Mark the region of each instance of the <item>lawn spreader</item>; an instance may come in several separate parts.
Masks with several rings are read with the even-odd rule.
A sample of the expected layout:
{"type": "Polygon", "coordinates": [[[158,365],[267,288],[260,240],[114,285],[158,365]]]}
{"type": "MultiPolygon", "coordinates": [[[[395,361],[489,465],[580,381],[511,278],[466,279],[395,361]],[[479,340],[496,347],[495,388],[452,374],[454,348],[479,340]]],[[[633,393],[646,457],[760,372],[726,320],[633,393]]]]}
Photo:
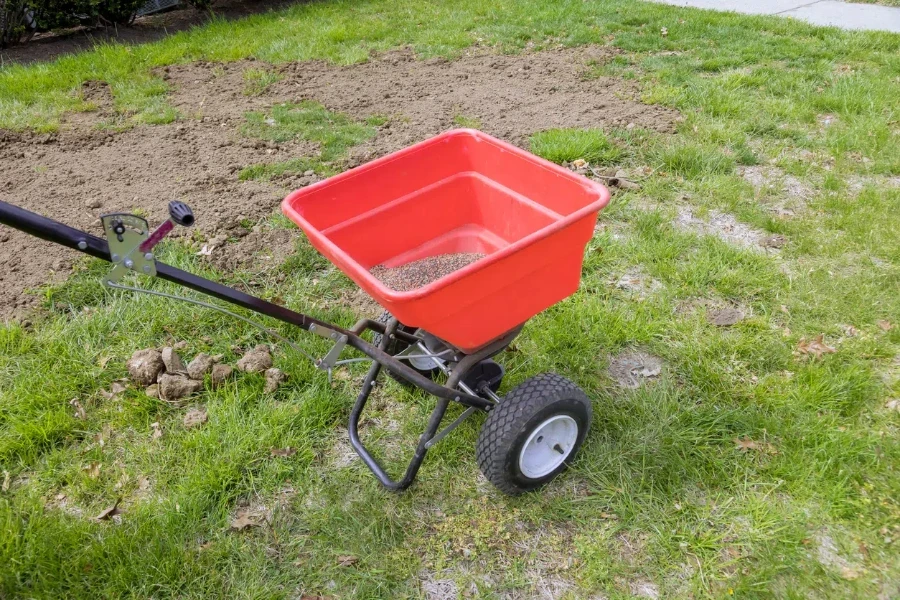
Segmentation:
{"type": "Polygon", "coordinates": [[[372,361],[348,420],[351,445],[382,484],[393,491],[407,488],[414,480],[428,450],[474,412],[488,412],[477,441],[477,460],[487,479],[507,494],[516,494],[538,488],[558,475],[573,460],[591,426],[591,401],[573,382],[550,372],[527,379],[501,397],[499,392],[505,369],[492,359],[511,344],[528,319],[578,290],[584,248],[592,236],[597,214],[610,200],[606,187],[475,130],[453,130],[294,192],[283,201],[283,212],[303,230],[314,247],[386,309],[379,319],[362,318],[348,330],[157,261],[153,249],[174,227],[194,225],[194,214],[183,202],[170,202],[170,217],[152,232],[146,219],[123,212],[101,216],[106,240],[0,201],[0,223],[114,264],[102,282],[108,287],[178,299],[225,312],[266,330],[310,358],[326,373],[347,362],[372,361]],[[419,388],[438,399],[403,477],[395,481],[363,445],[359,435],[360,418],[383,367],[399,382],[419,388]],[[290,340],[245,317],[213,304],[127,285],[122,278],[131,273],[154,276],[322,336],[334,344],[323,358],[314,359],[290,340]],[[394,269],[448,255],[467,255],[469,263],[404,290],[391,289],[372,272],[394,269]],[[467,407],[458,418],[440,429],[450,401],[467,407]],[[347,346],[365,357],[340,359],[347,346]],[[368,330],[374,334],[371,343],[362,336],[368,330]]]}

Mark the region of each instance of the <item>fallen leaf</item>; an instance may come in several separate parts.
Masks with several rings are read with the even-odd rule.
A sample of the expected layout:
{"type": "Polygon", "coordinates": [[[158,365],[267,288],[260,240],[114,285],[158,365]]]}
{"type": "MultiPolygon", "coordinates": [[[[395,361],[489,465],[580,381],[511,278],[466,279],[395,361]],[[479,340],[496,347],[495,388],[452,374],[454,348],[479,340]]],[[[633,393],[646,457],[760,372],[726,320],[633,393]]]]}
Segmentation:
{"type": "Polygon", "coordinates": [[[661,35],[665,37],[666,36],[668,35],[668,30],[666,27],[662,27],[660,31],[661,35]]]}
{"type": "Polygon", "coordinates": [[[885,320],[878,320],[877,323],[878,327],[884,331],[887,332],[894,328],[893,327],[893,326],[889,321],[885,320]]]}
{"type": "Polygon", "coordinates": [[[572,166],[576,168],[583,168],[587,166],[588,164],[586,160],[582,159],[577,159],[572,162],[572,166]]]}
{"type": "Polygon", "coordinates": [[[76,418],[84,420],[86,417],[86,413],[83,407],[77,398],[74,398],[69,401],[69,403],[74,409],[76,418]]]}
{"type": "Polygon", "coordinates": [[[293,456],[297,452],[296,448],[289,447],[283,448],[278,448],[272,447],[270,450],[271,456],[276,457],[288,457],[293,456]]]}
{"type": "Polygon", "coordinates": [[[746,452],[749,450],[763,451],[769,454],[777,454],[777,451],[772,444],[765,442],[757,442],[750,439],[745,436],[744,438],[734,438],[733,442],[735,443],[736,448],[742,452],[746,452]]]}
{"type": "Polygon", "coordinates": [[[359,559],[357,557],[350,555],[344,556],[338,556],[337,561],[338,565],[342,567],[348,567],[353,565],[357,563],[359,559]]]}
{"type": "Polygon", "coordinates": [[[894,410],[895,411],[900,412],[900,400],[896,399],[891,399],[886,402],[885,407],[890,410],[894,410]]]}
{"type": "Polygon", "coordinates": [[[240,511],[235,519],[231,522],[230,527],[233,530],[238,531],[242,531],[251,527],[255,527],[260,525],[256,517],[246,511],[240,511]]]}
{"type": "Polygon", "coordinates": [[[106,509],[99,514],[95,519],[99,521],[108,520],[114,516],[121,514],[122,511],[118,508],[119,503],[121,502],[121,498],[119,498],[112,507],[106,509]]]}
{"type": "Polygon", "coordinates": [[[199,409],[191,409],[184,415],[183,423],[186,428],[192,428],[203,424],[208,421],[208,416],[205,410],[199,409]]]}
{"type": "Polygon", "coordinates": [[[822,355],[826,353],[834,353],[836,352],[835,348],[831,347],[824,343],[824,334],[821,334],[809,342],[802,338],[798,344],[798,351],[803,354],[810,354],[814,355],[816,359],[821,358],[822,355]]]}
{"type": "Polygon", "coordinates": [[[92,462],[87,466],[82,468],[82,471],[86,473],[90,478],[95,479],[99,477],[101,469],[101,463],[97,462],[92,462]]]}
{"type": "Polygon", "coordinates": [[[208,549],[213,545],[213,541],[207,541],[199,546],[197,550],[204,550],[208,549]]]}
{"type": "Polygon", "coordinates": [[[208,245],[204,244],[201,249],[197,254],[199,256],[210,256],[215,248],[215,245],[208,245]]]}
{"type": "Polygon", "coordinates": [[[151,425],[152,432],[151,435],[151,439],[159,439],[163,435],[160,424],[159,422],[152,422],[151,425]]]}
{"type": "Polygon", "coordinates": [[[598,514],[601,519],[613,520],[617,520],[618,516],[612,513],[602,512],[598,514]]]}
{"type": "Polygon", "coordinates": [[[5,492],[9,491],[10,485],[11,476],[8,471],[4,470],[3,473],[3,481],[1,486],[0,484],[0,491],[5,492]]]}
{"type": "Polygon", "coordinates": [[[114,399],[126,390],[126,386],[120,381],[116,380],[111,385],[110,390],[101,390],[100,394],[107,399],[114,399]]]}
{"type": "Polygon", "coordinates": [[[94,435],[94,441],[102,448],[106,444],[107,440],[111,439],[112,435],[112,430],[110,424],[105,424],[102,429],[102,431],[94,435]]]}

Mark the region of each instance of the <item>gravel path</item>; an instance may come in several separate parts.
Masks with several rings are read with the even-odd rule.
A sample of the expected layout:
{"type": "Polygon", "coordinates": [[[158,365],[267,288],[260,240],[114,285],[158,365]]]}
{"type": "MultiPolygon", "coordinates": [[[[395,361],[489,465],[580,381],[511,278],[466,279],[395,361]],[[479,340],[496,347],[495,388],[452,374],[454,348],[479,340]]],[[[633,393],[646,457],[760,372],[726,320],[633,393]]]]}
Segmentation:
{"type": "Polygon", "coordinates": [[[389,288],[398,291],[409,291],[424,286],[469,264],[485,256],[481,253],[453,253],[429,257],[415,261],[393,268],[388,268],[380,265],[372,268],[370,272],[389,288]]]}

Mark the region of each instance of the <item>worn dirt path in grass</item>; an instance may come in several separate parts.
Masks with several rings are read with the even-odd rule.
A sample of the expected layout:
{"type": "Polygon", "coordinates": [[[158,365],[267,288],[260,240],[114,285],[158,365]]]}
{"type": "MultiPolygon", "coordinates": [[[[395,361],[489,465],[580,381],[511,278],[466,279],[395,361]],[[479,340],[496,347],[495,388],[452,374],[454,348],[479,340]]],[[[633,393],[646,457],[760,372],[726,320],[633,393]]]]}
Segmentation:
{"type": "MultiPolygon", "coordinates": [[[[614,50],[588,47],[501,57],[479,48],[455,61],[417,61],[409,50],[388,53],[364,64],[342,67],[319,62],[289,64],[278,69],[282,79],[257,98],[244,95],[244,70],[270,67],[249,61],[220,65],[198,63],[168,68],[162,74],[173,88],[170,100],[185,118],[173,124],[137,127],[117,134],[99,130],[97,125],[116,118],[107,86],[97,82],[87,83],[81,92],[99,107],[95,112],[70,115],[59,134],[41,135],[0,132],[0,199],[100,235],[99,214],[139,208],[147,213],[153,226],[166,216],[166,203],[175,198],[190,203],[198,219],[197,227],[206,237],[224,233],[233,238],[243,238],[247,232],[241,224],[272,215],[286,192],[311,182],[312,178],[299,176],[272,181],[238,181],[241,167],[315,154],[316,150],[309,142],[268,143],[242,138],[239,131],[246,110],[263,110],[278,102],[310,99],[357,118],[380,114],[389,118],[372,140],[351,150],[348,167],[419,141],[454,126],[454,116],[476,119],[482,130],[522,146],[531,133],[553,127],[604,127],[634,125],[668,133],[679,115],[673,110],[640,103],[636,84],[611,78],[584,79],[586,62],[608,58],[614,50]]],[[[24,291],[66,276],[78,254],[0,226],[0,319],[24,314],[36,300],[24,291]]]]}

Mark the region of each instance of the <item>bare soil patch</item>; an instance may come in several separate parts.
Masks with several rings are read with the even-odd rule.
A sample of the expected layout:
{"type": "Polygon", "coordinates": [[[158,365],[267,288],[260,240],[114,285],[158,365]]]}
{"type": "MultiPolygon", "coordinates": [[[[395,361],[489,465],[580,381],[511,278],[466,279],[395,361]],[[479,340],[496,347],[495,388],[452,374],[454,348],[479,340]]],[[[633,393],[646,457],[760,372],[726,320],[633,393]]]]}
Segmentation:
{"type": "Polygon", "coordinates": [[[662,374],[663,361],[658,357],[642,351],[630,351],[621,354],[611,359],[608,369],[609,376],[621,387],[627,389],[637,389],[649,381],[657,379],[662,374]]]}
{"type": "Polygon", "coordinates": [[[681,230],[693,232],[700,235],[712,235],[731,245],[748,249],[777,249],[783,246],[785,242],[783,236],[768,236],[763,232],[739,221],[732,215],[713,210],[708,212],[705,218],[701,218],[693,209],[686,207],[679,207],[675,222],[675,226],[681,230]]]}
{"type": "MultiPolygon", "coordinates": [[[[239,132],[246,110],[265,110],[275,103],[310,99],[359,119],[378,114],[389,118],[372,140],[353,149],[348,168],[454,127],[454,117],[461,115],[479,120],[484,131],[525,147],[530,133],[554,127],[607,127],[630,124],[669,133],[679,114],[667,108],[640,103],[637,83],[612,78],[584,79],[586,61],[607,58],[614,50],[591,47],[501,57],[478,48],[457,60],[417,61],[410,50],[388,53],[363,64],[343,67],[321,62],[294,63],[277,68],[283,78],[260,96],[245,96],[244,70],[272,67],[251,61],[223,64],[199,63],[168,68],[161,73],[173,88],[170,100],[185,118],[169,125],[143,126],[121,132],[99,130],[97,126],[104,121],[107,89],[101,84],[90,84],[80,91],[95,100],[99,110],[71,116],[57,135],[0,132],[0,198],[100,236],[99,216],[104,212],[143,210],[153,225],[166,218],[168,201],[178,198],[190,204],[198,218],[196,227],[204,237],[247,238],[246,222],[270,217],[288,191],[312,182],[308,176],[291,176],[271,181],[238,181],[238,173],[244,166],[316,155],[315,145],[307,142],[274,143],[242,138],[239,132]]],[[[0,319],[23,314],[35,301],[27,291],[65,274],[77,254],[2,227],[0,231],[0,319]]],[[[233,269],[242,259],[229,256],[224,265],[233,269]]],[[[253,241],[255,246],[266,246],[265,232],[253,241]]]]}
{"type": "Polygon", "coordinates": [[[740,173],[744,180],[752,185],[760,198],[775,215],[782,218],[789,218],[803,212],[807,207],[808,201],[812,199],[816,191],[809,185],[793,175],[787,174],[777,167],[765,165],[743,167],[740,173]]]}

